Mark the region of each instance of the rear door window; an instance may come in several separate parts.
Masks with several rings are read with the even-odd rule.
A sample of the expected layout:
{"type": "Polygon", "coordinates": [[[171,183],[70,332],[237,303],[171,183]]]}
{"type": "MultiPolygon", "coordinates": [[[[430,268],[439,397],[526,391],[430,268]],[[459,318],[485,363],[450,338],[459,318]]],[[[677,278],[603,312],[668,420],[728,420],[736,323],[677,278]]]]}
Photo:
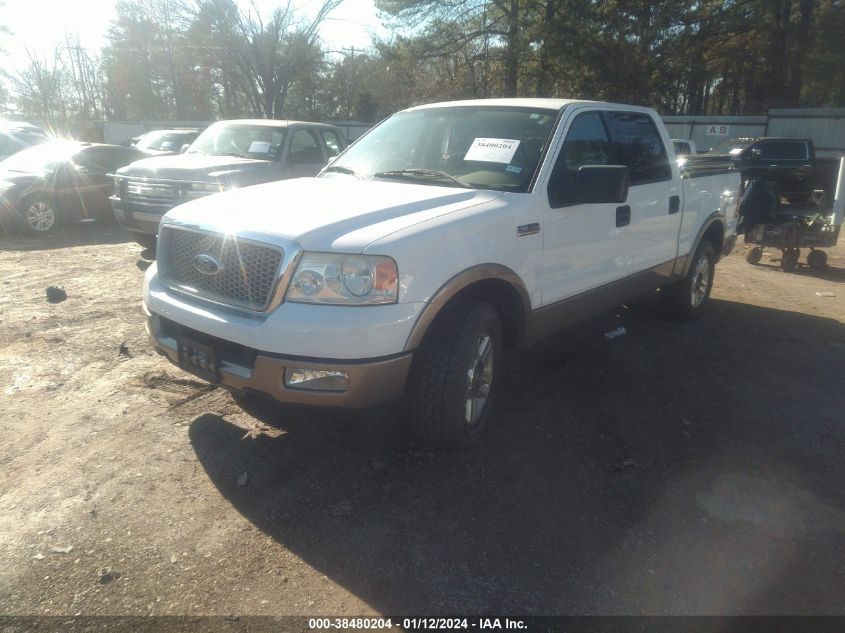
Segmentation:
{"type": "Polygon", "coordinates": [[[313,130],[301,128],[295,131],[291,137],[289,154],[292,163],[301,164],[308,164],[321,163],[325,162],[316,134],[313,130]]]}
{"type": "Polygon", "coordinates": [[[147,156],[145,154],[133,148],[113,147],[92,147],[83,150],[76,155],[73,160],[78,165],[96,171],[106,173],[111,173],[123,166],[147,156]]]}
{"type": "Polygon", "coordinates": [[[619,163],[628,166],[630,171],[630,186],[670,180],[672,175],[668,157],[659,133],[651,117],[647,114],[635,112],[617,112],[608,112],[608,120],[613,140],[613,149],[619,163]]]}
{"type": "Polygon", "coordinates": [[[759,157],[763,159],[792,159],[799,160],[808,158],[807,145],[804,141],[767,141],[758,144],[756,148],[760,151],[759,157]]]}
{"type": "Polygon", "coordinates": [[[328,157],[337,157],[343,148],[342,142],[338,134],[333,130],[322,130],[321,133],[325,146],[328,157]]]}

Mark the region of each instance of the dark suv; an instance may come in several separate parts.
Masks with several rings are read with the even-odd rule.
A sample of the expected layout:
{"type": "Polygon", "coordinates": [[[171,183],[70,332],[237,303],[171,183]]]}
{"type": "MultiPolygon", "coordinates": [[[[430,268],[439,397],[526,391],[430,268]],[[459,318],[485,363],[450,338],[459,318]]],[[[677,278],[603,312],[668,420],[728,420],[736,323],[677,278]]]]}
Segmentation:
{"type": "Polygon", "coordinates": [[[118,223],[133,232],[138,243],[147,247],[154,247],[161,217],[172,208],[182,203],[228,189],[284,179],[317,175],[322,168],[346,147],[341,130],[331,125],[305,122],[272,120],[233,120],[215,123],[206,129],[183,154],[145,159],[118,170],[114,179],[114,191],[110,200],[118,223]]]}

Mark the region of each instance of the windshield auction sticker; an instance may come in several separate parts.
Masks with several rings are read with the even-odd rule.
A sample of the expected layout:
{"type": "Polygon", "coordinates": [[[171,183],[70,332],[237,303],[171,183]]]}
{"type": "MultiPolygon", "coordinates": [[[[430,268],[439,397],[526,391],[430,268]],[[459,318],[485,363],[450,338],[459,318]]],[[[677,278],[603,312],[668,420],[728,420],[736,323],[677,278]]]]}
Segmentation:
{"type": "Polygon", "coordinates": [[[268,153],[270,148],[271,144],[270,142],[258,141],[253,141],[250,146],[248,150],[249,153],[268,153]]]}
{"type": "Polygon", "coordinates": [[[476,161],[502,163],[506,164],[510,163],[520,143],[520,140],[489,138],[475,138],[464,158],[465,161],[476,161]]]}

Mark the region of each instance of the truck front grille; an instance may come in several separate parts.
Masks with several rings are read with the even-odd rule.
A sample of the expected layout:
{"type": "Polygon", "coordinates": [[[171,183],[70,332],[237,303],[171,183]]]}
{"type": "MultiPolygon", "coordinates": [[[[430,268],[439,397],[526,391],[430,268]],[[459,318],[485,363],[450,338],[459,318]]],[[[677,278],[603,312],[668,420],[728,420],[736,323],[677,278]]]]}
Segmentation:
{"type": "Polygon", "coordinates": [[[178,197],[178,191],[174,183],[149,181],[145,180],[128,180],[126,184],[126,198],[128,202],[136,204],[154,206],[174,206],[179,202],[178,197]]]}
{"type": "Polygon", "coordinates": [[[163,283],[177,290],[212,301],[252,311],[264,311],[270,302],[284,256],[284,251],[276,246],[216,233],[204,232],[165,225],[160,228],[157,254],[159,277],[163,283]]]}

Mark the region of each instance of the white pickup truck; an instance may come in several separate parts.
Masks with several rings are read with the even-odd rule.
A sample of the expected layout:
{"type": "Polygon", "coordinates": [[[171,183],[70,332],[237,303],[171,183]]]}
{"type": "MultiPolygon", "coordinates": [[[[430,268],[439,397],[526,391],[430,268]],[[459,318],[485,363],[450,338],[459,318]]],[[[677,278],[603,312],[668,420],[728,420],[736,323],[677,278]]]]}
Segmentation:
{"type": "Polygon", "coordinates": [[[411,108],[389,117],[346,150],[318,176],[254,186],[188,202],[165,214],[161,224],[157,264],[148,268],[143,295],[149,333],[157,349],[186,370],[236,391],[259,392],[287,403],[361,408],[404,398],[412,428],[424,441],[450,447],[473,445],[486,425],[502,372],[503,349],[527,343],[659,287],[665,309],[683,320],[697,316],[707,304],[717,259],[733,245],[740,175],[729,170],[689,173],[675,157],[669,136],[655,112],[647,108],[588,101],[539,99],[498,99],[444,103],[411,108]]]}

